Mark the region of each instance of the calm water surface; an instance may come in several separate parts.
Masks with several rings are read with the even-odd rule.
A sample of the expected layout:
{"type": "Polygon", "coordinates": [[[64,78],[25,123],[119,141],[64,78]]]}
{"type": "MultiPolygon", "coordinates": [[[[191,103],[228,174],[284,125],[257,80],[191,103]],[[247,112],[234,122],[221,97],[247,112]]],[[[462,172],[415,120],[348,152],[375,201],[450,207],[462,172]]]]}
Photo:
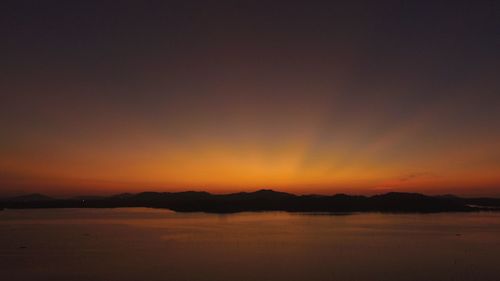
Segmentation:
{"type": "Polygon", "coordinates": [[[330,215],[306,215],[277,212],[232,214],[228,215],[175,213],[170,211],[141,208],[119,208],[115,209],[73,209],[7,210],[0,212],[0,272],[1,280],[107,280],[278,280],[500,280],[500,213],[401,215],[377,214],[330,215]]]}

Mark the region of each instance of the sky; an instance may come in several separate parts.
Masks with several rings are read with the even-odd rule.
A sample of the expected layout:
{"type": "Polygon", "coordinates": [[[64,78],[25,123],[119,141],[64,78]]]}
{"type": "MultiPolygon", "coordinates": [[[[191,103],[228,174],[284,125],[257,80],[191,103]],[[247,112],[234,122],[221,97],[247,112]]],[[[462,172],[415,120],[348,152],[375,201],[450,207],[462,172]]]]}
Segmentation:
{"type": "Polygon", "coordinates": [[[201,190],[220,193],[270,188],[299,194],[322,193],[374,194],[395,191],[500,197],[500,4],[496,1],[121,1],[3,1],[0,5],[0,32],[2,39],[0,61],[0,196],[37,192],[52,195],[112,194],[123,192],[201,190]]]}

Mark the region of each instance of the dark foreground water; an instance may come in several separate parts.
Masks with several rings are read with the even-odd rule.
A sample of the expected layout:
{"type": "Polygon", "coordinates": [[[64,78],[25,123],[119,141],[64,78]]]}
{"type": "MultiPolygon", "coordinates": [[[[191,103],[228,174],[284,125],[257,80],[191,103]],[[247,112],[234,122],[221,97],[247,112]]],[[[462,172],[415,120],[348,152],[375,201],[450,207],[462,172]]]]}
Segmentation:
{"type": "Polygon", "coordinates": [[[175,213],[170,211],[140,208],[122,208],[118,209],[75,209],[7,210],[0,212],[0,280],[21,280],[104,280],[108,281],[121,280],[191,280],[360,280],[500,280],[500,213],[474,213],[410,215],[368,214],[340,215],[303,215],[278,212],[233,214],[229,215],[175,213]]]}

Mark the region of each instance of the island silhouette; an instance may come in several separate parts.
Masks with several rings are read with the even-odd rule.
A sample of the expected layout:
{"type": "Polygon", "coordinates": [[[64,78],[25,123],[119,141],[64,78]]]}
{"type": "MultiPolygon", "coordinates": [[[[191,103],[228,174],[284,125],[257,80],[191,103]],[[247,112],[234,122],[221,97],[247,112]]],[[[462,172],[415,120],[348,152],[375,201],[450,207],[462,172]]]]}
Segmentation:
{"type": "Polygon", "coordinates": [[[244,192],[225,194],[214,194],[198,191],[172,192],[158,192],[124,193],[106,197],[94,196],[80,196],[67,199],[52,198],[41,194],[32,194],[8,198],[0,199],[0,209],[47,208],[97,208],[140,207],[163,208],[179,212],[232,213],[250,211],[276,211],[299,212],[392,212],[396,213],[415,212],[419,213],[490,211],[500,210],[500,198],[466,198],[450,195],[432,196],[416,193],[393,192],[371,196],[338,194],[334,195],[298,195],[265,189],[252,192],[244,192]]]}

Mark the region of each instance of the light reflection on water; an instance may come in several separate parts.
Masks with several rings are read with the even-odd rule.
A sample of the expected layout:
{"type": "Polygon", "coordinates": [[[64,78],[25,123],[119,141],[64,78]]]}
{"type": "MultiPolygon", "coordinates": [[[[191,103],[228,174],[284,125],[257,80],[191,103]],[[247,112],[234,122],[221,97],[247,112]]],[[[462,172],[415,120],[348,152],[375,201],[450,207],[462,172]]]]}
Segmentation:
{"type": "Polygon", "coordinates": [[[7,210],[0,212],[0,276],[7,276],[7,280],[388,280],[498,280],[500,273],[498,258],[500,251],[500,213],[457,213],[396,215],[371,213],[346,215],[313,215],[278,212],[246,213],[225,215],[194,213],[177,213],[166,210],[141,208],[119,208],[115,209],[73,209],[7,210]]]}

